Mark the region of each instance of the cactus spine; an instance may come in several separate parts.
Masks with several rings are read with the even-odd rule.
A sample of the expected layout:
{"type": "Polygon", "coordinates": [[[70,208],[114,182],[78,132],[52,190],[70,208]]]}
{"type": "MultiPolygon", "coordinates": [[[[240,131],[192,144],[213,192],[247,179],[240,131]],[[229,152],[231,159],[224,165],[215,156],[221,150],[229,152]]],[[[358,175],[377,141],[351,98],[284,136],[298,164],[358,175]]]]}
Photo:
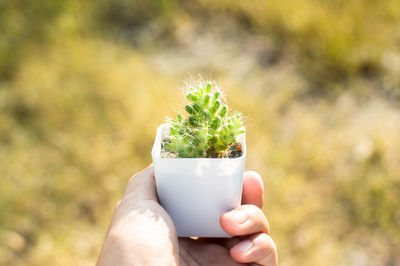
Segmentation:
{"type": "Polygon", "coordinates": [[[180,158],[217,158],[226,157],[227,153],[231,146],[237,144],[237,136],[245,131],[241,117],[239,113],[231,114],[221,98],[222,92],[209,82],[198,82],[197,86],[190,86],[185,96],[187,103],[184,108],[187,114],[186,117],[178,113],[176,119],[170,119],[168,123],[170,124],[170,131],[164,144],[165,148],[174,153],[180,158]]]}

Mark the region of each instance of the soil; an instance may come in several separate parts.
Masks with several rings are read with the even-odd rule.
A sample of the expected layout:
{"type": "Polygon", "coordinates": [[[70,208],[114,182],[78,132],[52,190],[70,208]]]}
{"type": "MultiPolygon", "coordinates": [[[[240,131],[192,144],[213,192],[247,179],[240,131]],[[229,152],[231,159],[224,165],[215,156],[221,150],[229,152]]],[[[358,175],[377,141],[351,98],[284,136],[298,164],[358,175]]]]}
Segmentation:
{"type": "Polygon", "coordinates": [[[231,145],[228,151],[227,158],[237,158],[241,156],[242,156],[242,147],[240,143],[236,143],[232,145],[231,145]]]}
{"type": "Polygon", "coordinates": [[[160,157],[163,158],[177,158],[177,154],[171,151],[166,148],[164,143],[170,143],[171,141],[168,138],[164,139],[161,143],[161,148],[160,157]]]}
{"type": "MultiPolygon", "coordinates": [[[[242,147],[240,143],[235,143],[231,145],[228,150],[224,156],[220,157],[209,156],[208,158],[237,158],[241,156],[242,156],[242,147]]],[[[160,157],[163,158],[178,158],[177,154],[176,153],[165,148],[165,147],[164,143],[169,142],[171,141],[168,139],[164,139],[162,143],[161,144],[161,148],[160,157]]]]}

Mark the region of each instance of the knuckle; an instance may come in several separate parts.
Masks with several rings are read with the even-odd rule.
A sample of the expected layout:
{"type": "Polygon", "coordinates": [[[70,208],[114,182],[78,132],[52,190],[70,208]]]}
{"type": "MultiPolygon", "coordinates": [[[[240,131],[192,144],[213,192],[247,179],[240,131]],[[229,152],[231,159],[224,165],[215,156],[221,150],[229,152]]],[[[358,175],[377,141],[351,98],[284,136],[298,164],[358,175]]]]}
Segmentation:
{"type": "Polygon", "coordinates": [[[260,233],[253,241],[254,245],[262,247],[266,247],[270,245],[272,240],[267,234],[263,233],[260,233]]]}
{"type": "Polygon", "coordinates": [[[254,205],[243,205],[246,206],[246,211],[251,219],[253,219],[254,223],[259,227],[261,231],[266,233],[269,234],[270,230],[270,226],[267,218],[262,210],[258,207],[254,205]]]}
{"type": "Polygon", "coordinates": [[[146,176],[150,174],[151,176],[153,172],[153,166],[151,165],[146,168],[138,172],[132,176],[130,178],[128,182],[128,183],[132,183],[134,180],[139,179],[140,179],[140,177],[146,176]]]}
{"type": "Polygon", "coordinates": [[[277,249],[274,242],[270,236],[266,234],[261,234],[254,242],[257,246],[261,247],[264,252],[263,253],[267,256],[275,255],[277,253],[277,249]]]}
{"type": "Polygon", "coordinates": [[[251,204],[247,204],[239,207],[239,209],[240,209],[246,212],[249,216],[250,217],[256,217],[262,212],[260,208],[255,205],[251,204]]]}

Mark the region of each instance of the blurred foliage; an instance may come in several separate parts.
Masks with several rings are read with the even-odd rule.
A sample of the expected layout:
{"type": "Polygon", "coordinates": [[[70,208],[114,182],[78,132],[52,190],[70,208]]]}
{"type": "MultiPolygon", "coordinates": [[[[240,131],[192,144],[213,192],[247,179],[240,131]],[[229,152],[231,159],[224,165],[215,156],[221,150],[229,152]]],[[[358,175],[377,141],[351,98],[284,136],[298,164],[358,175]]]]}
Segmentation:
{"type": "Polygon", "coordinates": [[[264,209],[269,218],[282,265],[400,265],[400,115],[398,106],[400,91],[400,2],[395,0],[375,1],[366,0],[232,1],[198,1],[161,0],[151,1],[119,0],[81,1],[71,0],[51,1],[47,0],[27,1],[0,1],[0,165],[0,265],[92,265],[96,258],[115,205],[131,175],[151,162],[150,152],[156,128],[166,116],[175,114],[172,107],[180,106],[179,89],[189,73],[217,80],[228,96],[229,105],[247,115],[248,168],[259,171],[264,176],[266,203],[264,209]]]}
{"type": "Polygon", "coordinates": [[[222,8],[233,12],[241,17],[256,31],[266,35],[272,35],[277,44],[293,50],[299,58],[303,74],[312,81],[313,91],[323,88],[330,82],[342,81],[353,76],[361,75],[374,77],[381,74],[381,62],[382,56],[386,49],[398,47],[400,40],[398,29],[400,18],[400,1],[395,1],[342,0],[324,1],[302,0],[293,2],[289,0],[277,1],[234,1],[224,1],[220,2],[204,0],[206,5],[214,5],[217,10],[222,8]]]}
{"type": "Polygon", "coordinates": [[[16,69],[17,66],[20,61],[25,49],[33,42],[43,39],[47,29],[53,18],[57,17],[63,8],[64,1],[55,2],[53,1],[0,1],[0,31],[2,32],[0,40],[0,78],[2,79],[9,78],[16,69]]]}

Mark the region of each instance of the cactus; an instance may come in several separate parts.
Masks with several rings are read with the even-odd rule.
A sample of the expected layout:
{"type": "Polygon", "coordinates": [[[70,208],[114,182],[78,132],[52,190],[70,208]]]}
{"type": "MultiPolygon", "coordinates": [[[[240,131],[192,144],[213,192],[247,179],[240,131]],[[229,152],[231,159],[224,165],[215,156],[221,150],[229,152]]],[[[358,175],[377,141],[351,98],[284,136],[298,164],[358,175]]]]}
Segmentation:
{"type": "Polygon", "coordinates": [[[199,81],[197,85],[189,87],[185,96],[187,103],[184,108],[187,114],[186,117],[178,113],[176,119],[171,119],[167,122],[170,124],[170,130],[164,142],[165,149],[173,153],[180,158],[216,158],[229,157],[229,151],[233,148],[240,150],[240,145],[237,140],[238,135],[245,132],[242,120],[241,115],[237,113],[231,114],[228,108],[224,103],[222,94],[215,84],[199,81]]]}

